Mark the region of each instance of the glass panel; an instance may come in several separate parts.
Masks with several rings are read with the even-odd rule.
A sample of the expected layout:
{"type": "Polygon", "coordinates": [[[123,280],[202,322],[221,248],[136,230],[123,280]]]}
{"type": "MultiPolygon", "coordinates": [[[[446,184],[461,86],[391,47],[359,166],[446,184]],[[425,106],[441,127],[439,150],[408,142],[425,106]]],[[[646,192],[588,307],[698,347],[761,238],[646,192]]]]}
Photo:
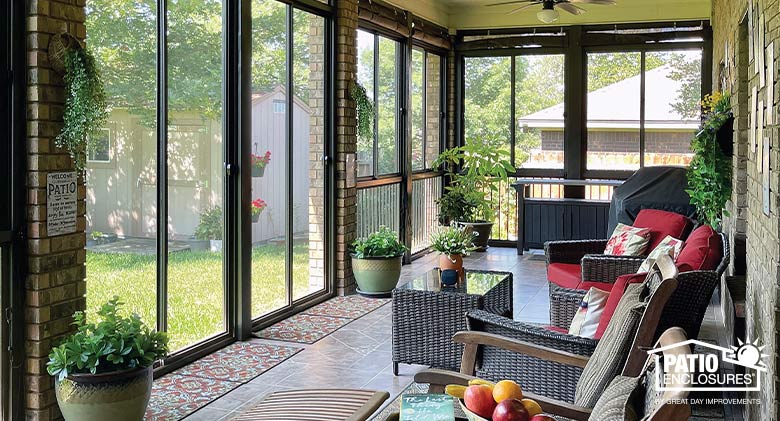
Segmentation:
{"type": "Polygon", "coordinates": [[[294,51],[295,91],[293,119],[293,158],[294,164],[293,183],[293,299],[297,299],[325,288],[325,172],[322,158],[325,153],[325,22],[324,18],[299,10],[294,10],[294,51]]]}
{"type": "Polygon", "coordinates": [[[379,36],[378,57],[378,97],[376,102],[378,117],[377,121],[378,127],[377,145],[378,161],[377,175],[399,172],[398,133],[398,84],[400,44],[396,42],[379,36]]]}
{"type": "Polygon", "coordinates": [[[616,53],[593,53],[587,55],[587,85],[588,89],[587,102],[587,159],[586,168],[590,170],[634,170],[640,167],[639,137],[640,123],[640,90],[641,54],[637,52],[620,52],[616,53]]]}
{"type": "Polygon", "coordinates": [[[396,210],[400,209],[400,184],[396,184],[398,183],[357,190],[357,237],[366,237],[371,233],[378,230],[380,226],[386,226],[396,232],[399,232],[400,226],[400,213],[396,210]]]}
{"type": "Polygon", "coordinates": [[[465,119],[465,142],[481,142],[493,147],[508,150],[510,146],[511,104],[511,57],[466,57],[465,62],[465,101],[464,105],[465,119]]]}
{"type": "Polygon", "coordinates": [[[425,168],[431,168],[440,151],[441,143],[441,134],[440,130],[441,116],[441,92],[442,86],[441,73],[442,57],[428,52],[426,62],[426,111],[425,122],[426,126],[425,153],[425,168]]]}
{"type": "MultiPolygon", "coordinates": [[[[358,30],[357,45],[358,52],[357,63],[357,80],[365,89],[370,100],[374,101],[374,35],[364,31],[358,30]]],[[[373,163],[373,147],[374,139],[359,136],[357,148],[357,177],[372,176],[374,172],[373,163]]]]}
{"type": "Polygon", "coordinates": [[[438,217],[439,207],[435,200],[440,198],[442,194],[442,177],[434,177],[432,178],[419,179],[413,181],[411,202],[410,208],[412,213],[412,241],[411,252],[416,253],[425,249],[430,246],[430,236],[435,228],[438,227],[438,217]]]}
{"type": "Polygon", "coordinates": [[[222,2],[207,0],[194,0],[185,4],[172,2],[169,7],[169,69],[168,186],[168,328],[172,350],[176,350],[203,340],[225,330],[225,324],[222,240],[223,236],[223,195],[222,78],[222,2]],[[203,251],[192,245],[195,240],[209,240],[209,248],[203,251]]]}
{"type": "MultiPolygon", "coordinates": [[[[252,49],[252,152],[255,156],[252,181],[252,197],[255,216],[252,225],[252,317],[256,318],[289,304],[285,258],[287,246],[286,237],[287,193],[286,188],[288,158],[287,154],[286,111],[287,96],[286,91],[286,15],[288,7],[282,3],[272,0],[254,0],[252,6],[254,19],[252,29],[253,44],[252,49]]],[[[294,101],[294,114],[305,110],[305,103],[294,101]]],[[[309,140],[305,135],[308,128],[302,128],[300,140],[309,140]]],[[[296,79],[305,77],[305,72],[296,72],[296,79]]]]}
{"type": "Polygon", "coordinates": [[[104,303],[117,294],[124,303],[127,311],[136,313],[151,327],[156,326],[156,235],[157,205],[156,196],[157,132],[155,125],[156,71],[156,7],[153,1],[135,2],[132,7],[116,7],[115,1],[95,0],[88,3],[86,22],[89,28],[87,41],[94,52],[97,65],[101,71],[110,109],[106,131],[110,132],[110,155],[113,161],[109,163],[88,162],[86,179],[87,283],[87,308],[92,314],[104,303]]]}
{"type": "Polygon", "coordinates": [[[411,137],[412,159],[412,170],[422,170],[424,167],[424,162],[425,158],[423,149],[424,123],[423,109],[424,83],[424,55],[423,51],[415,49],[412,52],[411,87],[411,137]]]}
{"type": "Polygon", "coordinates": [[[646,54],[646,72],[645,151],[644,166],[665,165],[688,165],[693,155],[690,149],[690,142],[701,120],[701,49],[691,51],[678,51],[650,52],[646,54]]]}
{"type": "Polygon", "coordinates": [[[523,168],[563,169],[564,159],[564,55],[559,55],[516,56],[515,69],[515,113],[517,120],[515,148],[515,166],[523,168]]]}

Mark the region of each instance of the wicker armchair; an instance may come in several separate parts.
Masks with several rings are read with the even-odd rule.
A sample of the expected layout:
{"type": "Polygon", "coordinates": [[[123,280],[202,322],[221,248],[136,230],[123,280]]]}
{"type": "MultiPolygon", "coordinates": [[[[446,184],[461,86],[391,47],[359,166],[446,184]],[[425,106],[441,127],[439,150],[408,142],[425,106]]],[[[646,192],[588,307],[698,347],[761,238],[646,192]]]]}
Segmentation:
{"type": "MultiPolygon", "coordinates": [[[[479,366],[474,369],[470,368],[470,363],[464,359],[460,368],[468,367],[467,374],[475,374],[479,377],[491,380],[516,379],[521,382],[524,389],[563,401],[574,402],[575,387],[583,372],[582,367],[551,361],[534,354],[519,355],[498,347],[487,346],[480,350],[479,366]]],[[[593,355],[599,345],[599,341],[551,331],[539,325],[515,321],[480,310],[472,310],[467,313],[470,332],[483,333],[491,337],[499,337],[508,340],[526,343],[555,352],[565,353],[576,358],[588,358],[593,355]]],[[[655,269],[660,274],[648,276],[645,285],[649,291],[656,291],[648,296],[644,314],[637,330],[625,333],[634,337],[630,356],[626,355],[624,371],[625,375],[634,376],[638,375],[645,355],[643,349],[653,343],[653,337],[663,310],[676,287],[677,270],[671,258],[667,256],[657,262],[655,269]]],[[[601,342],[608,341],[606,334],[601,342]]]]}
{"type": "MultiPolygon", "coordinates": [[[[545,413],[574,420],[588,420],[592,414],[618,414],[623,412],[625,406],[630,406],[637,416],[650,421],[686,421],[691,415],[691,408],[685,401],[692,376],[672,376],[673,383],[666,385],[667,390],[661,392],[655,380],[654,370],[659,370],[645,354],[643,365],[638,375],[630,376],[624,374],[613,379],[593,408],[574,405],[571,401],[556,399],[552,397],[524,390],[524,395],[538,402],[545,413]]],[[[460,332],[457,340],[464,342],[468,351],[479,346],[495,346],[502,347],[514,354],[539,355],[548,360],[574,366],[586,364],[588,360],[557,351],[551,351],[537,345],[476,332],[460,332]]],[[[465,384],[474,377],[462,370],[458,373],[438,370],[425,370],[415,376],[415,382],[429,384],[431,393],[441,392],[446,384],[465,384]]],[[[664,348],[663,356],[672,356],[678,359],[690,354],[690,349],[686,346],[674,346],[687,340],[683,331],[678,328],[673,328],[663,333],[656,344],[656,348],[664,348]]],[[[555,383],[563,383],[569,380],[553,377],[548,380],[555,383]]],[[[464,352],[463,360],[467,361],[467,356],[464,352]]],[[[476,357],[476,352],[469,356],[476,357]]]]}
{"type": "MultiPolygon", "coordinates": [[[[679,284],[677,289],[667,304],[656,333],[659,335],[670,327],[677,326],[684,329],[688,337],[693,339],[697,338],[705,314],[715,288],[719,285],[721,277],[728,266],[730,258],[730,247],[726,235],[721,233],[722,257],[716,269],[712,271],[695,271],[681,272],[677,278],[679,284]]],[[[567,328],[587,291],[557,287],[550,290],[550,316],[552,325],[567,328]]],[[[583,262],[592,257],[601,262],[603,272],[630,273],[635,273],[639,265],[633,271],[619,272],[625,269],[624,262],[611,262],[612,259],[601,256],[584,256],[583,262]]],[[[599,282],[605,282],[614,283],[616,277],[593,277],[583,278],[599,282]]],[[[583,273],[587,265],[583,263],[583,273]]]]}

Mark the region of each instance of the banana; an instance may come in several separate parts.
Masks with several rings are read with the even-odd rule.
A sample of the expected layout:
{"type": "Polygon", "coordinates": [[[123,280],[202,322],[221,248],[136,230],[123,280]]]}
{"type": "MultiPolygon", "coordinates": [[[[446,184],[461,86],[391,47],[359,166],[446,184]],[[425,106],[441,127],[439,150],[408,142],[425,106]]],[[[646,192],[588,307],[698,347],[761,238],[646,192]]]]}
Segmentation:
{"type": "Polygon", "coordinates": [[[484,385],[488,386],[492,388],[495,386],[495,383],[482,379],[473,379],[468,381],[469,385],[484,385]]]}
{"type": "Polygon", "coordinates": [[[459,399],[463,399],[464,397],[465,391],[467,387],[466,386],[451,384],[452,385],[447,385],[445,388],[445,392],[446,394],[454,397],[459,399]]]}

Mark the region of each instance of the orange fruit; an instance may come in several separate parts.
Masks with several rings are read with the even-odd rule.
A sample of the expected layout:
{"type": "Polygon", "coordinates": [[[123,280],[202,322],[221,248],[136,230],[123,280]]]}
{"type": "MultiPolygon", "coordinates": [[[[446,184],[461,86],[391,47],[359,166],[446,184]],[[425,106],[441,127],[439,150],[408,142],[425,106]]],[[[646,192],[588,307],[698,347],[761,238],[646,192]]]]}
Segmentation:
{"type": "Polygon", "coordinates": [[[521,402],[529,414],[530,417],[543,413],[541,406],[537,402],[533,400],[528,398],[523,398],[525,399],[521,399],[521,402]]]}
{"type": "Polygon", "coordinates": [[[517,399],[519,400],[523,398],[522,390],[520,386],[515,382],[510,380],[503,380],[498,382],[497,382],[493,388],[493,396],[494,400],[498,403],[503,401],[507,399],[517,399]]]}

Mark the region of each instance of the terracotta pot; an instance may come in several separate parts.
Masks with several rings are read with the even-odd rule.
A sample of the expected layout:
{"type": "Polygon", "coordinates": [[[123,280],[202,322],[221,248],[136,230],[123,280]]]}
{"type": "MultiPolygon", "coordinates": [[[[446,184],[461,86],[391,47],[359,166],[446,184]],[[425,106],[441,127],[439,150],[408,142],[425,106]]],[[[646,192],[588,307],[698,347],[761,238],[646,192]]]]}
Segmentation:
{"type": "Polygon", "coordinates": [[[93,375],[85,374],[72,375],[61,381],[55,382],[56,397],[61,411],[66,421],[137,421],[143,419],[144,415],[151,394],[153,372],[151,367],[147,367],[93,375]]]}
{"type": "Polygon", "coordinates": [[[459,274],[459,278],[463,279],[464,270],[463,267],[463,260],[462,255],[458,254],[449,256],[442,254],[439,257],[439,268],[442,270],[456,270],[459,274]]]}

